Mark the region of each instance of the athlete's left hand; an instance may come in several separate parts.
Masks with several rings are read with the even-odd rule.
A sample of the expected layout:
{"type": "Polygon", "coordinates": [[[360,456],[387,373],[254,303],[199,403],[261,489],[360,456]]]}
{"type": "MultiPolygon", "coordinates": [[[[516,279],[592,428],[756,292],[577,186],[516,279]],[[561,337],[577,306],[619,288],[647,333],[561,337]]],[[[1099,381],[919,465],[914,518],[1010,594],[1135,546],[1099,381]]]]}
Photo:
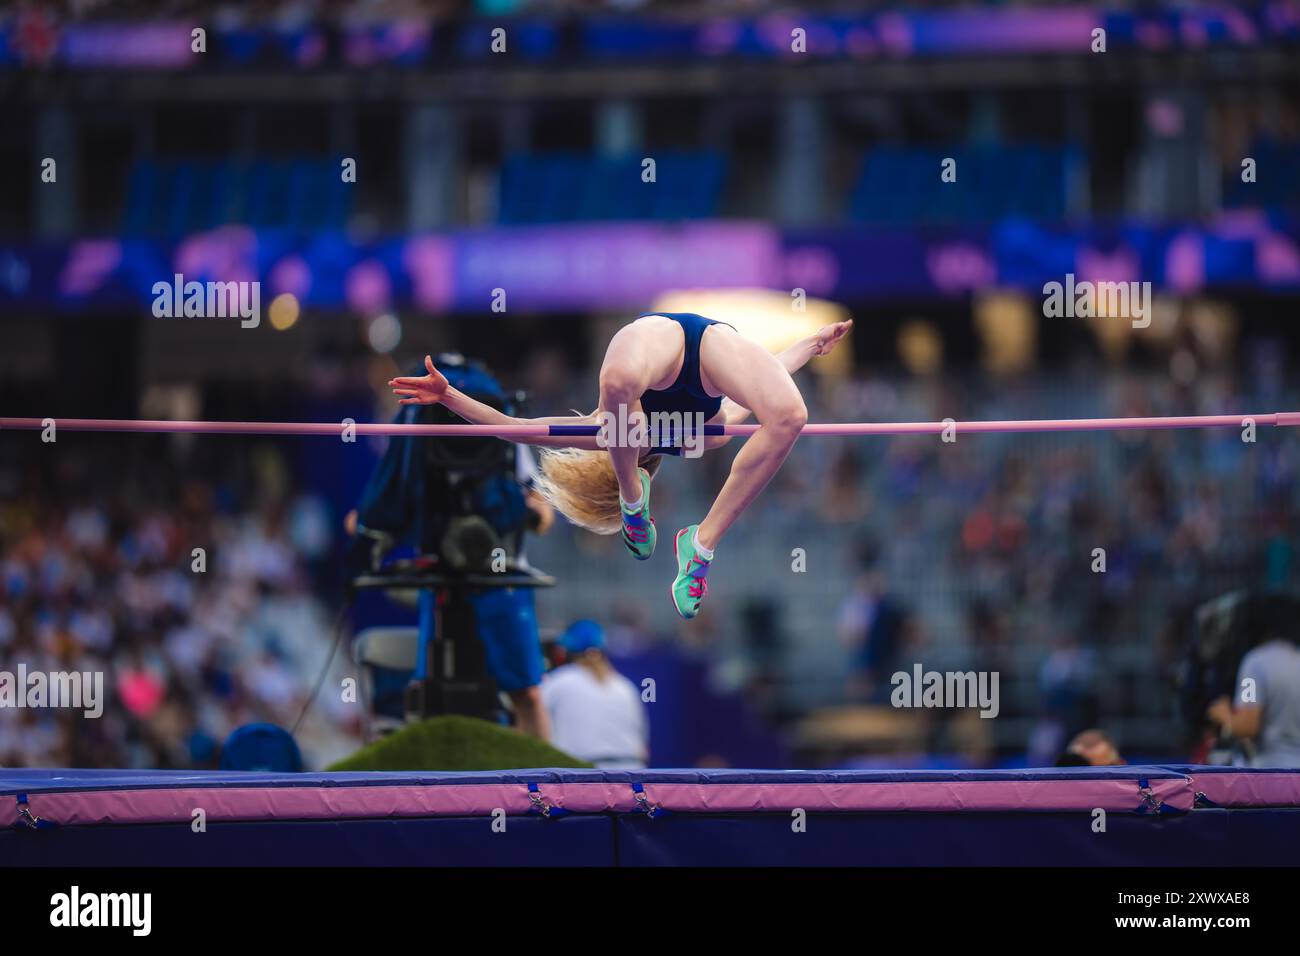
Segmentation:
{"type": "Polygon", "coordinates": [[[849,332],[853,325],[852,319],[842,322],[833,324],[822,327],[813,337],[812,345],[814,354],[821,356],[829,354],[849,332]]]}

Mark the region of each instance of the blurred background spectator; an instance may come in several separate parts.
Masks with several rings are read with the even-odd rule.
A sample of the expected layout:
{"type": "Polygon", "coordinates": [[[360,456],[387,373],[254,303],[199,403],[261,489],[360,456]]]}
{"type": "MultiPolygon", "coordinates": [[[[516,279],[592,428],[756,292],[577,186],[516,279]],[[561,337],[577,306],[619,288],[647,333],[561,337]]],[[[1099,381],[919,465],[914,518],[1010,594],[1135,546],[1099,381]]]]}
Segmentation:
{"type": "Polygon", "coordinates": [[[570,625],[557,641],[565,659],[543,681],[541,695],[554,729],[553,743],[561,749],[602,769],[635,769],[647,766],[648,748],[648,726],[640,689],[616,670],[607,655],[603,630],[596,621],[580,620],[570,625]]]}
{"type": "Polygon", "coordinates": [[[1127,763],[1120,754],[1112,738],[1102,730],[1092,729],[1076,735],[1064,752],[1056,761],[1055,766],[1119,766],[1127,763]]]}

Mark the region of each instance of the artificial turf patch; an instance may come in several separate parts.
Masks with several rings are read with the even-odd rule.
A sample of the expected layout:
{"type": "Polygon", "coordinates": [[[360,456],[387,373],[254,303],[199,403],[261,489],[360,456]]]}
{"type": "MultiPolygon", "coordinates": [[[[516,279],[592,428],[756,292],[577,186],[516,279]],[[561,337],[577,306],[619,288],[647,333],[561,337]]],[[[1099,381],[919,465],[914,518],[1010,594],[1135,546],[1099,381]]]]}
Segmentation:
{"type": "Polygon", "coordinates": [[[498,770],[548,767],[561,768],[587,768],[593,765],[570,756],[546,743],[508,728],[479,719],[453,715],[428,718],[374,742],[328,768],[332,771],[413,771],[418,770],[457,771],[498,770]]]}

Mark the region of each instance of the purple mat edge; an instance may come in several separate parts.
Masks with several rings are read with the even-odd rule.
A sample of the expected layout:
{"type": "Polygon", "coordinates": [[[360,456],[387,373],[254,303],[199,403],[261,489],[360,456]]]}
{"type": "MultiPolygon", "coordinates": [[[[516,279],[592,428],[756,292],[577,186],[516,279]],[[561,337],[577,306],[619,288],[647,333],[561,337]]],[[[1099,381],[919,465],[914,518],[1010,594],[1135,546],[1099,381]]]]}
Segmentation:
{"type": "Polygon", "coordinates": [[[201,807],[209,820],[292,820],[477,815],[503,810],[508,814],[530,813],[545,805],[582,813],[632,812],[651,804],[675,812],[775,812],[796,809],[825,812],[1035,812],[1104,810],[1123,813],[1186,812],[1198,808],[1300,807],[1300,771],[1186,767],[1057,768],[1038,771],[649,771],[619,772],[547,770],[433,774],[391,773],[285,775],[229,772],[0,771],[0,826],[19,825],[19,797],[25,797],[31,813],[60,825],[128,824],[190,821],[194,810],[201,807]]]}

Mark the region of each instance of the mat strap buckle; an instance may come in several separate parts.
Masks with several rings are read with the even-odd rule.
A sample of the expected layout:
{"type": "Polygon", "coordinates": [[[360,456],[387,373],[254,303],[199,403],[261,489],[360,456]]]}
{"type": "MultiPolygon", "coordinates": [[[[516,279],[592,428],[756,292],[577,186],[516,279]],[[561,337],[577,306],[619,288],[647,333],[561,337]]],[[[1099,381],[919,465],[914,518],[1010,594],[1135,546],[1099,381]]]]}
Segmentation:
{"type": "Polygon", "coordinates": [[[632,786],[637,812],[645,813],[648,819],[655,819],[661,816],[670,815],[660,804],[651,804],[642,784],[633,782],[632,786]]]}
{"type": "Polygon", "coordinates": [[[56,825],[34,814],[30,810],[27,794],[17,794],[17,813],[20,823],[31,829],[45,829],[52,828],[56,825]]]}
{"type": "Polygon", "coordinates": [[[1156,798],[1148,780],[1144,778],[1138,780],[1139,792],[1142,802],[1137,809],[1137,813],[1164,813],[1165,809],[1163,801],[1156,798]]]}
{"type": "Polygon", "coordinates": [[[539,813],[543,818],[552,819],[557,819],[563,816],[568,815],[569,811],[549,803],[543,798],[537,783],[528,783],[530,805],[532,805],[530,812],[539,813]]]}

